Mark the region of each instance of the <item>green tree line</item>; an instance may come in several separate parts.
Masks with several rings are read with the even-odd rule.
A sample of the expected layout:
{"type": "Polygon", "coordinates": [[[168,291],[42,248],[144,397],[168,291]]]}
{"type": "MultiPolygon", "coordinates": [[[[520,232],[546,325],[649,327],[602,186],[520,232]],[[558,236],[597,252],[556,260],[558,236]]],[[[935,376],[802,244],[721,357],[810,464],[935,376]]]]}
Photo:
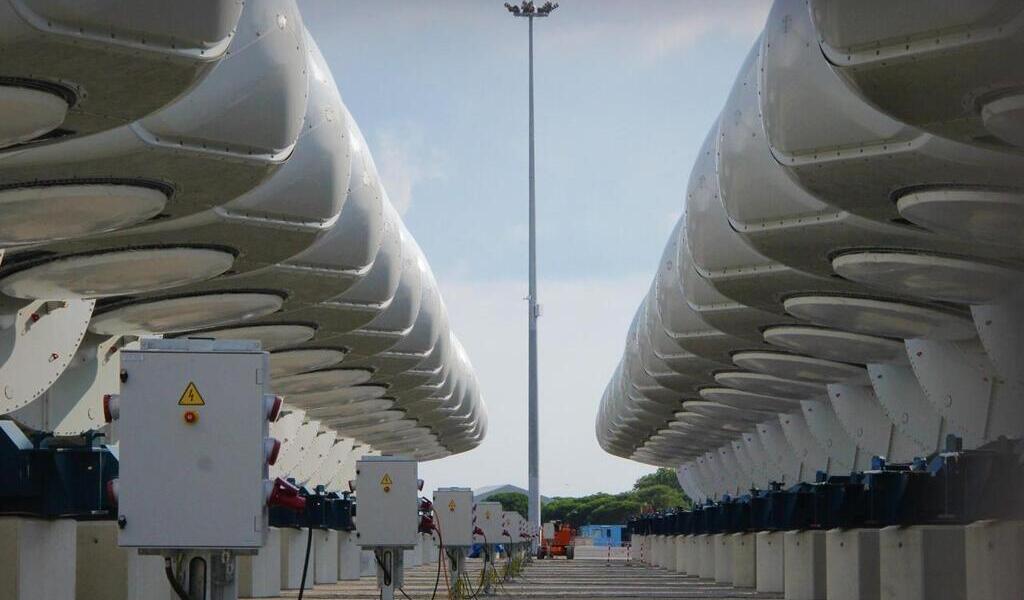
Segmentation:
{"type": "MultiPolygon", "coordinates": [[[[640,477],[631,490],[618,494],[599,493],[582,497],[555,497],[542,507],[542,522],[558,520],[570,523],[574,527],[590,524],[617,524],[624,523],[634,516],[648,510],[659,510],[677,507],[690,508],[691,502],[680,487],[674,471],[667,468],[660,468],[656,472],[640,477]]],[[[490,495],[487,500],[501,503],[504,511],[517,511],[526,518],[528,509],[528,501],[526,495],[519,493],[503,493],[490,495]]]]}

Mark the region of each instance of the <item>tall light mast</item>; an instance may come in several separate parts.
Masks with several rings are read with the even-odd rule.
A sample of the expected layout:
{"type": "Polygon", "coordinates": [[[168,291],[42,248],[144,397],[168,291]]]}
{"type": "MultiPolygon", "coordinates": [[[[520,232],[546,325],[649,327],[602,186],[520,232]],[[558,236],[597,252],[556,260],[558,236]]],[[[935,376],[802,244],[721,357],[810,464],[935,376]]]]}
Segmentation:
{"type": "MultiPolygon", "coordinates": [[[[538,402],[537,335],[537,320],[539,315],[537,297],[536,268],[535,193],[534,102],[533,45],[533,19],[547,17],[558,7],[558,3],[546,2],[538,8],[533,1],[525,0],[520,5],[504,4],[508,11],[515,17],[526,18],[528,22],[529,40],[528,54],[529,68],[529,256],[528,332],[528,424],[529,430],[528,453],[528,507],[529,521],[534,531],[540,531],[541,512],[539,482],[539,425],[538,402]]],[[[536,551],[537,538],[532,542],[536,551]]]]}

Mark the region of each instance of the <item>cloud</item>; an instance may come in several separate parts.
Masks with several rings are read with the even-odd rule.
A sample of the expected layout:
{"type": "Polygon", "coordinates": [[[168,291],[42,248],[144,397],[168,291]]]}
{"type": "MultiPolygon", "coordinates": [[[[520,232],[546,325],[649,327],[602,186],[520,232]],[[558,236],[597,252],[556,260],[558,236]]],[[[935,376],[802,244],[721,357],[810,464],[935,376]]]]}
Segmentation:
{"type": "Polygon", "coordinates": [[[425,182],[433,180],[441,180],[445,178],[447,157],[436,147],[429,144],[421,126],[410,123],[385,125],[372,134],[372,149],[374,160],[385,189],[392,203],[399,214],[405,214],[411,205],[416,187],[425,182]]]}
{"type": "MultiPolygon", "coordinates": [[[[638,476],[651,471],[650,467],[608,455],[597,444],[594,431],[597,410],[603,389],[620,357],[628,325],[649,284],[649,274],[616,279],[538,282],[543,314],[539,322],[541,471],[541,490],[544,495],[575,495],[604,491],[622,491],[629,488],[638,476]]],[[[457,485],[476,487],[507,482],[525,487],[527,475],[526,316],[526,281],[491,282],[461,281],[440,284],[454,328],[474,364],[489,413],[489,434],[480,447],[468,453],[421,465],[421,472],[430,487],[457,485]]]]}
{"type": "Polygon", "coordinates": [[[691,49],[699,42],[711,35],[748,37],[752,40],[763,28],[771,4],[771,0],[654,0],[583,2],[563,3],[565,9],[562,16],[565,20],[557,27],[551,27],[551,36],[558,38],[554,42],[562,52],[587,51],[598,45],[616,45],[646,64],[691,49]],[[576,11],[588,11],[581,15],[576,11]]]}

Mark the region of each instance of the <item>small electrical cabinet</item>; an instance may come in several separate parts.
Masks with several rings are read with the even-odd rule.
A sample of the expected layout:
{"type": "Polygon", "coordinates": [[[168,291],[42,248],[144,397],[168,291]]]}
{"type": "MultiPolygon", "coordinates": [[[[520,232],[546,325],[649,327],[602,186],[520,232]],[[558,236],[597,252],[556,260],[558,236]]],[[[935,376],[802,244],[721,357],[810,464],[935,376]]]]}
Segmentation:
{"type": "Polygon", "coordinates": [[[450,487],[437,489],[434,493],[433,504],[437,522],[437,527],[441,533],[444,545],[449,547],[462,546],[468,547],[473,545],[473,493],[471,489],[467,488],[450,487]]]}
{"type": "Polygon", "coordinates": [[[523,519],[516,511],[505,511],[503,516],[504,522],[503,530],[508,533],[508,537],[511,537],[513,543],[518,543],[520,540],[520,534],[522,530],[523,519]]]}
{"type": "Polygon", "coordinates": [[[268,527],[267,491],[267,448],[269,429],[267,411],[268,355],[257,342],[184,338],[186,339],[143,339],[139,349],[121,351],[121,395],[105,401],[104,411],[117,420],[120,433],[120,472],[116,486],[119,522],[118,545],[153,550],[204,548],[254,550],[263,546],[268,527]]]}
{"type": "Polygon", "coordinates": [[[499,544],[504,543],[503,528],[503,510],[500,502],[479,502],[476,506],[476,526],[482,530],[487,544],[499,544]]]}
{"type": "Polygon", "coordinates": [[[355,492],[357,501],[356,524],[358,544],[363,547],[394,547],[411,548],[417,544],[419,534],[417,462],[407,458],[391,456],[364,456],[356,464],[356,485],[355,492]]]}

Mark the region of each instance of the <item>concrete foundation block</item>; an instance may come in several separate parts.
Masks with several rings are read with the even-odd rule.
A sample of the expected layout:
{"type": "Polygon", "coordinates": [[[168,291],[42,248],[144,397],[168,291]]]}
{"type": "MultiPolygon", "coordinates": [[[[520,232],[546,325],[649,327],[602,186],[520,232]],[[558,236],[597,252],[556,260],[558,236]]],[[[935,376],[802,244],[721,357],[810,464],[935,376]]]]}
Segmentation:
{"type": "Polygon", "coordinates": [[[688,556],[686,555],[689,548],[686,536],[674,536],[675,552],[675,572],[685,574],[686,572],[688,556]]]}
{"type": "Polygon", "coordinates": [[[376,576],[377,567],[373,552],[368,550],[360,550],[360,576],[376,576]]]}
{"type": "Polygon", "coordinates": [[[76,523],[71,520],[46,520],[12,517],[1,517],[0,525],[0,600],[76,600],[76,523]]]}
{"type": "Polygon", "coordinates": [[[360,576],[360,548],[356,545],[354,532],[347,532],[343,531],[338,533],[338,572],[339,580],[358,580],[360,576]]]}
{"type": "Polygon", "coordinates": [[[410,549],[403,550],[403,557],[405,568],[412,568],[420,566],[422,563],[422,538],[417,535],[417,540],[415,545],[410,549]]]}
{"type": "MultiPolygon", "coordinates": [[[[308,531],[283,527],[280,531],[281,549],[280,554],[281,558],[280,567],[282,589],[291,590],[299,589],[301,585],[308,538],[308,531]]],[[[310,556],[306,576],[306,589],[311,589],[314,581],[315,547],[311,547],[310,556]]]]}
{"type": "Polygon", "coordinates": [[[631,562],[635,562],[639,561],[639,544],[641,540],[641,536],[635,535],[631,535],[626,547],[627,559],[631,562]]]}
{"type": "Polygon", "coordinates": [[[965,538],[966,578],[967,600],[1016,600],[1024,598],[1024,521],[997,521],[985,520],[966,526],[965,538]]]}
{"type": "Polygon", "coordinates": [[[884,600],[964,600],[967,596],[965,546],[965,526],[942,525],[937,526],[885,527],[879,533],[880,559],[880,597],[884,600]]]}
{"type": "Polygon", "coordinates": [[[879,533],[877,529],[852,529],[848,530],[834,529],[826,532],[826,548],[827,596],[829,600],[878,600],[880,596],[879,533]]]}
{"type": "Polygon", "coordinates": [[[437,537],[433,535],[425,535],[424,540],[424,564],[435,564],[439,558],[439,549],[437,537]]]}
{"type": "Polygon", "coordinates": [[[151,555],[140,555],[136,549],[121,548],[117,544],[117,525],[113,522],[82,522],[77,524],[76,545],[76,565],[75,598],[101,598],[105,600],[172,600],[172,594],[166,580],[163,557],[151,555]]]}
{"type": "Polygon", "coordinates": [[[756,535],[751,533],[737,533],[731,535],[730,549],[731,553],[732,584],[734,587],[751,588],[756,587],[756,535]]]}
{"type": "Polygon", "coordinates": [[[786,600],[825,600],[827,583],[826,578],[826,543],[824,531],[786,531],[784,537],[784,596],[786,600]]]}
{"type": "Polygon", "coordinates": [[[662,563],[662,556],[663,536],[658,535],[652,537],[651,546],[651,564],[656,567],[660,567],[662,563]]]}
{"type": "Polygon", "coordinates": [[[313,534],[314,538],[313,542],[314,546],[313,554],[315,558],[314,577],[314,584],[335,584],[338,580],[338,549],[337,532],[328,530],[314,530],[313,534]]]}
{"type": "Polygon", "coordinates": [[[270,528],[265,545],[256,555],[249,555],[239,556],[237,572],[239,595],[248,598],[279,597],[281,590],[281,547],[281,530],[277,528],[270,528]]]}
{"type": "Polygon", "coordinates": [[[698,576],[702,579],[709,579],[713,580],[715,575],[715,560],[716,556],[715,552],[714,535],[702,534],[697,536],[699,543],[699,552],[700,556],[698,568],[698,576]]]}
{"type": "Polygon", "coordinates": [[[713,539],[715,558],[715,573],[714,577],[715,581],[719,583],[732,584],[733,575],[732,568],[731,534],[714,534],[713,539]]]}
{"type": "Polygon", "coordinates": [[[688,577],[699,577],[700,569],[700,552],[701,548],[699,536],[693,535],[685,536],[687,549],[686,564],[686,573],[688,577]]]}
{"type": "Polygon", "coordinates": [[[663,541],[663,563],[662,567],[673,572],[675,570],[676,558],[676,551],[675,536],[664,536],[663,541]]]}
{"type": "Polygon", "coordinates": [[[757,536],[757,550],[755,551],[757,563],[757,591],[780,593],[785,591],[785,533],[781,531],[758,531],[757,536]]]}
{"type": "Polygon", "coordinates": [[[756,534],[756,548],[755,552],[756,568],[756,592],[780,593],[784,592],[785,572],[785,554],[784,533],[763,531],[756,534]]]}

